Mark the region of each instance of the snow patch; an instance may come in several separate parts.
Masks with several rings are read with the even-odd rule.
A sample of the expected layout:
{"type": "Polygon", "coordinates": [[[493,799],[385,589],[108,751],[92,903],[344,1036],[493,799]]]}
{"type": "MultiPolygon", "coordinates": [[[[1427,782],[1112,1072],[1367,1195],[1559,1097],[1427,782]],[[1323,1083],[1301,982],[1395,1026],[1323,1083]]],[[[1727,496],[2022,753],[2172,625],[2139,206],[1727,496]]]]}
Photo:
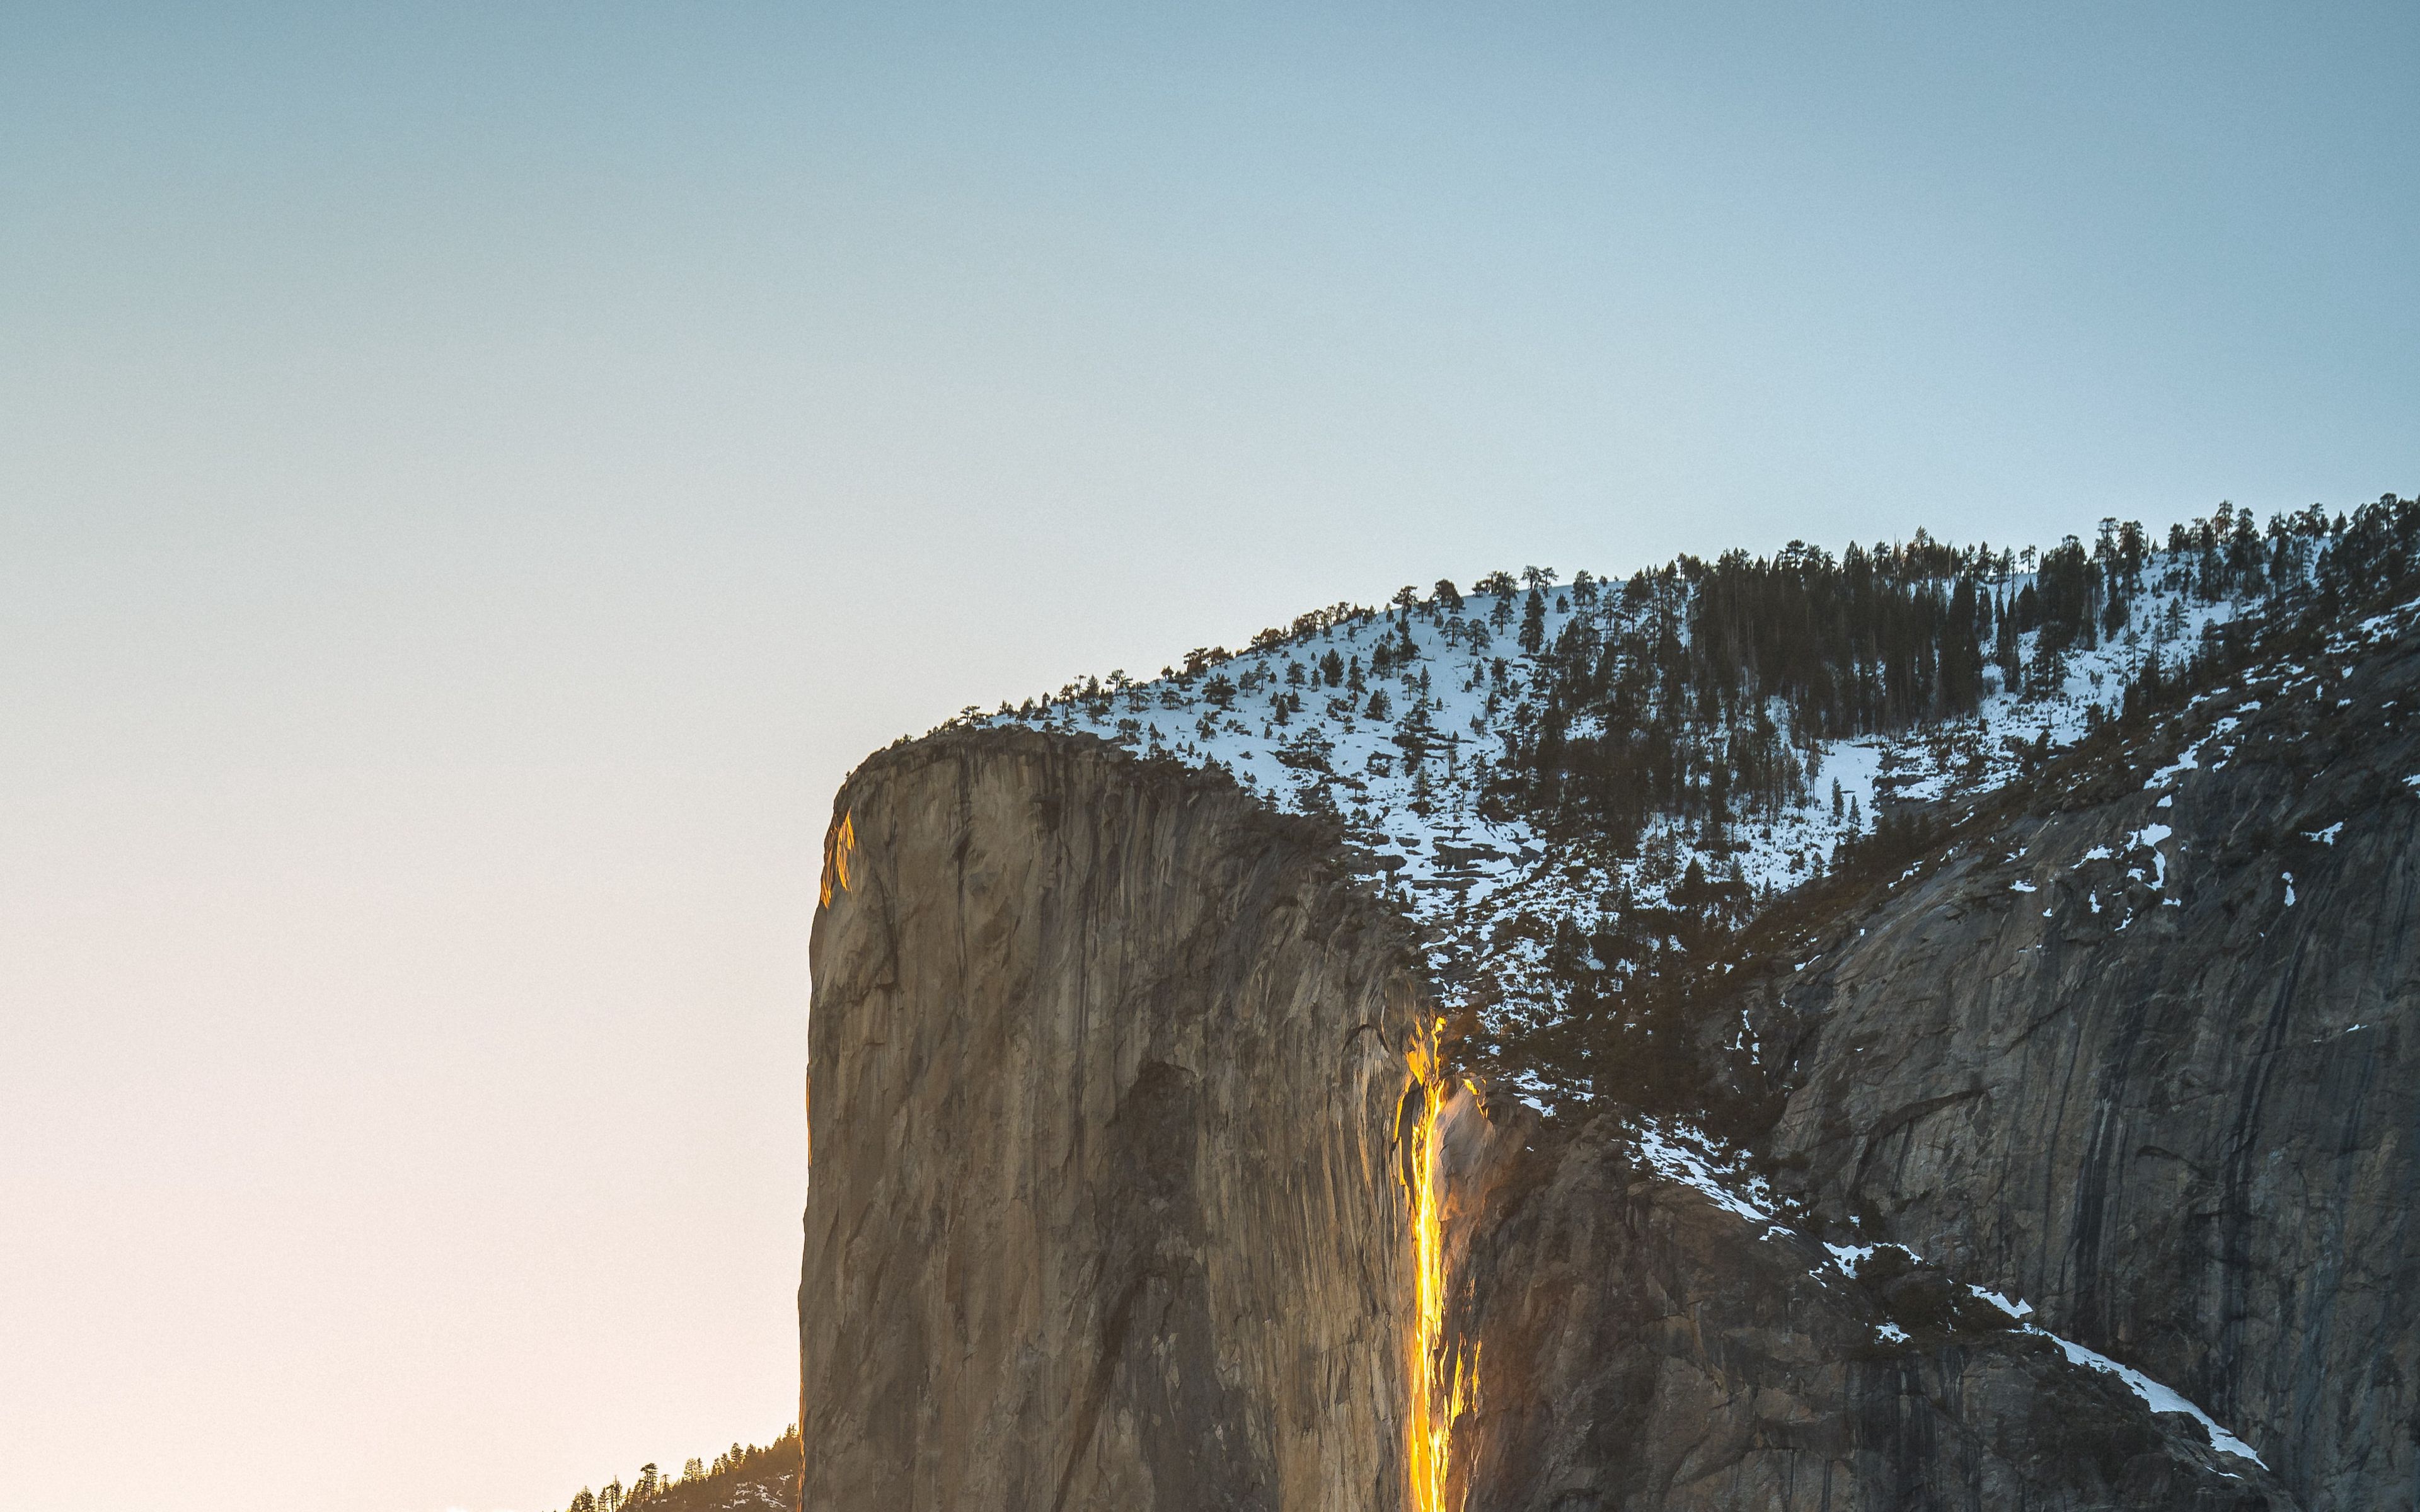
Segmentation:
{"type": "Polygon", "coordinates": [[[1904,1245],[1882,1241],[1873,1244],[1847,1245],[1826,1242],[1823,1247],[1830,1253],[1836,1265],[1847,1275],[1854,1277],[1857,1275],[1862,1265],[1882,1249],[1896,1249],[1912,1263],[1923,1263],[1916,1252],[1904,1245]]]}
{"type": "Polygon", "coordinates": [[[2003,1293],[1978,1286],[1970,1284],[1968,1289],[1976,1297],[1991,1304],[2012,1319],[2021,1319],[2034,1312],[2031,1304],[2021,1300],[2013,1302],[2003,1293]]]}
{"type": "MultiPolygon", "coordinates": [[[[2129,838],[2128,850],[2149,849],[2152,855],[2156,874],[2150,881],[2155,890],[2164,889],[2167,857],[2157,848],[2173,836],[2173,828],[2165,824],[2153,823],[2144,825],[2129,838]]],[[[2138,869],[2133,874],[2140,878],[2141,874],[2138,869]]]]}
{"type": "Polygon", "coordinates": [[[2060,1348],[2071,1364],[2116,1376],[2155,1412],[2182,1412],[2195,1419],[2208,1432],[2213,1447],[2221,1452],[2245,1458],[2266,1470],[2265,1462],[2249,1444],[2225,1428],[2201,1409],[2171,1388],[2087,1348],[2028,1324],[2024,1331],[2049,1338],[2060,1348]]]}
{"type": "Polygon", "coordinates": [[[2146,782],[2146,789],[2159,787],[2186,771],[2195,769],[2199,765],[2194,749],[2188,748],[2180,753],[2177,759],[2169,764],[2155,771],[2146,782]]]}
{"type": "Polygon", "coordinates": [[[2138,1371],[2024,1320],[2034,1313],[2031,1304],[1971,1283],[1967,1290],[2020,1323],[2022,1332],[2049,1339],[2059,1347],[2071,1363],[2118,1377],[2155,1412],[2181,1412],[2192,1416],[2205,1427],[2215,1449],[2248,1459],[2265,1468],[2265,1463],[2247,1443],[2229,1432],[2180,1393],[2138,1371]]]}
{"type": "Polygon", "coordinates": [[[1765,1182],[1736,1169],[1721,1170],[1715,1145],[1695,1131],[1675,1125],[1668,1128],[1652,1121],[1643,1121],[1637,1135],[1637,1145],[1645,1163],[1661,1176],[1695,1189],[1734,1215],[1769,1227],[1776,1212],[1765,1182]]]}

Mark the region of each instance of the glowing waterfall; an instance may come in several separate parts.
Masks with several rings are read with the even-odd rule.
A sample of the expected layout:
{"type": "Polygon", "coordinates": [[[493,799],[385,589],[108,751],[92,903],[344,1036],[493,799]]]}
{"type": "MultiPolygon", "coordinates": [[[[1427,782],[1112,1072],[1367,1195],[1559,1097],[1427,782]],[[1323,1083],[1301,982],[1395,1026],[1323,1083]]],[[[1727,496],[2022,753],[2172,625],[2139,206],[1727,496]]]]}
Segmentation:
{"type": "Polygon", "coordinates": [[[1416,1316],[1409,1345],[1411,1410],[1407,1428],[1407,1464],[1413,1512],[1453,1512],[1460,1501],[1449,1502],[1451,1434],[1456,1419],[1476,1406],[1480,1362],[1475,1350],[1466,1359],[1457,1344],[1450,1351],[1443,1335],[1448,1279],[1444,1234],[1443,1145],[1446,1106],[1456,1088],[1442,1068],[1435,1033],[1445,1022],[1441,1019],[1411,1048],[1408,1058],[1413,1080],[1404,1098],[1419,1097],[1419,1106],[1401,1170],[1413,1220],[1416,1267],[1416,1316]]]}
{"type": "Polygon", "coordinates": [[[842,891],[853,890],[853,869],[856,845],[852,812],[844,815],[828,832],[824,847],[824,863],[820,884],[820,906],[830,907],[836,888],[842,891]]]}

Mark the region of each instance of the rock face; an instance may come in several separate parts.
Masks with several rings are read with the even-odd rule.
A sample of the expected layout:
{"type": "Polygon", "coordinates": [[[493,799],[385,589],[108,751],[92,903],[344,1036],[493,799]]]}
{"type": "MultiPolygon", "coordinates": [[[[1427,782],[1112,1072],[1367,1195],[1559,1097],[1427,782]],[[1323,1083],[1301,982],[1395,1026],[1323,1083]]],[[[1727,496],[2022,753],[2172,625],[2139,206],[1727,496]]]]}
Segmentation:
{"type": "Polygon", "coordinates": [[[2177,745],[2078,773],[2064,794],[2010,817],[1988,843],[1965,845],[1838,931],[1821,958],[1758,1010],[1770,1042],[1790,1043],[1792,1090],[1772,1141],[1789,1180],[1814,1208],[2037,1305],[2047,1326],[2173,1384],[2260,1450],[2284,1485],[2309,1508],[2411,1506],[2420,1495],[2420,1234],[2414,1234],[2420,1096],[2411,1014],[2420,981],[2420,804],[2408,779],[2420,765],[2410,713],[2420,695],[2420,652],[2409,639],[2336,674],[2283,667],[2189,716],[2190,764],[2146,782],[2177,745]]]}
{"type": "Polygon", "coordinates": [[[2059,863],[2154,811],[2139,786],[2030,821],[2032,894],[1980,851],[1840,924],[1826,963],[1752,1004],[1798,1065],[1775,1137],[1807,1202],[1949,1268],[1883,1264],[1849,1278],[1810,1237],[1657,1174],[1611,1111],[1576,1134],[1457,1093],[1444,1127],[1444,1339],[1478,1374],[1434,1501],[1414,1487],[1417,1262],[1409,1177],[1422,1093],[1407,1060],[1433,1011],[1403,927],[1339,867],[1317,826],[1271,815],[1222,779],[1132,760],[1096,742],[999,730],[932,737],[871,759],[841,793],[814,950],[810,1196],[800,1300],[804,1508],[1808,1509],[2288,1507],[2279,1484],[1953,1284],[1986,1280],[2035,1300],[2055,1328],[2181,1387],[2301,1476],[2315,1506],[2391,1505],[2389,1473],[2405,1462],[2409,1333],[2397,1176],[2411,1089],[2327,1044],[2364,1034],[2276,1006],[2315,990],[2344,1009],[2399,993],[2400,834],[2377,822],[2297,863],[2299,957],[2248,878],[2281,825],[2320,828],[2376,780],[2256,777],[2249,746],[2222,778],[2268,786],[2179,795],[2164,892],[2093,915],[2059,863]],[[2384,1365],[2339,1381],[2378,1335],[2384,1365]]]}
{"type": "Polygon", "coordinates": [[[1853,1281],[1815,1242],[1653,1174],[1608,1115],[1572,1141],[1528,1153],[1499,1186],[1497,1210],[1470,1256],[1471,1327],[1483,1343],[1484,1409],[1466,1430],[1471,1512],[1678,1509],[2126,1508],[2266,1508],[2291,1504],[2248,1461],[2214,1453],[2198,1426],[2177,1414],[2154,1414],[2112,1377],[2073,1365],[2049,1338],[2014,1332],[2007,1316],[1935,1271],[1867,1265],[1853,1281]]]}
{"type": "Polygon", "coordinates": [[[799,1302],[806,1509],[1394,1509],[1402,1497],[1413,1258],[1395,1153],[1408,1080],[1404,1051],[1425,1011],[1400,926],[1336,872],[1317,827],[1267,813],[1223,779],[1137,763],[1100,744],[1008,731],[932,738],[874,757],[837,799],[829,900],[814,923],[810,1129],[814,1160],[799,1302]]]}

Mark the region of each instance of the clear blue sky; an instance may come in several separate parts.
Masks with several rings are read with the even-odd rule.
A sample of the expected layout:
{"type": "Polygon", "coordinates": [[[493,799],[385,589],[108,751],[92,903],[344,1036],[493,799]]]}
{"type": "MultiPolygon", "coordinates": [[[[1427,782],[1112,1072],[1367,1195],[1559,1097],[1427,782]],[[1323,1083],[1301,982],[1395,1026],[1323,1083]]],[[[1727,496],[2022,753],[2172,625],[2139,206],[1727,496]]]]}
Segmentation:
{"type": "Polygon", "coordinates": [[[861,752],[956,709],[1240,638],[1311,605],[1532,562],[1618,572],[1678,552],[1934,533],[2015,543],[2238,502],[2267,511],[2420,491],[2420,8],[2376,7],[1052,8],[15,6],[0,16],[0,1452],[15,1505],[409,1512],[557,1505],[582,1481],[776,1432],[790,1414],[805,927],[828,795],[861,752]]]}

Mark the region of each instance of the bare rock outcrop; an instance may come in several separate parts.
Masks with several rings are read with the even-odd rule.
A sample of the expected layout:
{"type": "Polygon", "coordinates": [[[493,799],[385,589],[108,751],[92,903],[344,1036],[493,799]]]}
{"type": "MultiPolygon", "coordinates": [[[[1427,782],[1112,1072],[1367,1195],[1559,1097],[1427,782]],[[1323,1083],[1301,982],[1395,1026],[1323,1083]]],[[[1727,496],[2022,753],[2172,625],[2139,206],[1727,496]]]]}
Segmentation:
{"type": "Polygon", "coordinates": [[[2120,1509],[2286,1509],[2292,1503],[2249,1461],[2214,1452],[2197,1423],[2153,1411],[2111,1376],[2071,1364],[2052,1339],[2012,1328],[2009,1317],[1935,1269],[1866,1267],[1853,1279],[1810,1238],[1656,1174],[1608,1113],[1577,1136],[1536,1149],[1499,1184],[1497,1210],[1469,1258],[1473,1332],[1483,1341],[1484,1409],[1466,1428],[1470,1512],[1889,1512],[1928,1507],[2111,1512],[2120,1509]]]}
{"type": "MultiPolygon", "coordinates": [[[[835,806],[829,901],[816,918],[810,1126],[814,1158],[799,1295],[806,1509],[1522,1509],[2286,1507],[2274,1482],[1981,1304],[1933,1272],[1852,1281],[1806,1236],[1716,1202],[1642,1162],[1614,1116],[1575,1135],[1435,1082],[1442,1119],[1423,1119],[1429,999],[1403,925],[1340,865],[1325,830],[1270,813],[1221,778],[1130,758],[1096,741],[996,730],[943,734],[881,753],[852,777],[835,806]],[[1416,1144],[1442,1175],[1442,1342],[1470,1372],[1433,1481],[1414,1452],[1420,1273],[1412,1174],[1416,1144]]],[[[1821,1010],[1768,1003],[1818,1042],[1821,1010]]],[[[1865,1096],[1854,1076],[1828,1095],[1865,1096]]]]}
{"type": "Polygon", "coordinates": [[[1270,814],[1221,778],[1135,761],[1098,742],[1005,731],[935,736],[870,759],[838,795],[828,902],[814,924],[810,1123],[813,1155],[800,1309],[806,1509],[957,1512],[967,1509],[1393,1509],[1403,1492],[1412,1254],[1396,1160],[1409,1043],[1425,1010],[1401,926],[1342,878],[1317,826],[1270,814]]]}
{"type": "Polygon", "coordinates": [[[2420,989],[2419,644],[2409,639],[2361,659],[2290,656],[2198,706],[2160,747],[2081,765],[2041,799],[1901,883],[1880,906],[1853,918],[1757,1011],[1770,1043],[1788,1044],[1790,1093],[1772,1140],[1785,1181],[1816,1209],[2035,1304],[2047,1327],[2168,1381],[2252,1443],[2303,1505],[2333,1511],[2412,1504],[2420,1477],[2420,1076],[2412,1022],[2420,989]]]}

